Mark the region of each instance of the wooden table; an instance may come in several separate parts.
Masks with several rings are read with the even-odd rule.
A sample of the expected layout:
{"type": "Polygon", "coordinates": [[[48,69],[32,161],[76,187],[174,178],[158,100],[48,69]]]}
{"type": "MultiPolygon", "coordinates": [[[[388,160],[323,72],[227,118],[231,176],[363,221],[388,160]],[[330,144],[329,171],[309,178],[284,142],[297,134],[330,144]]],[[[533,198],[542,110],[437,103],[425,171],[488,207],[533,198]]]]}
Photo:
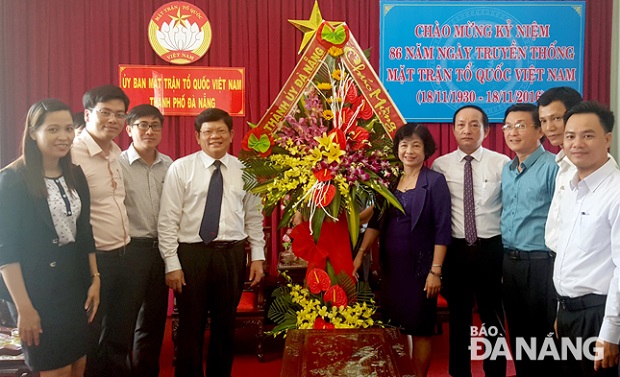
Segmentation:
{"type": "Polygon", "coordinates": [[[287,334],[283,358],[281,377],[316,377],[320,376],[341,377],[373,376],[378,377],[414,377],[412,364],[407,352],[407,348],[397,329],[390,329],[372,328],[373,329],[299,330],[289,330],[287,334]]]}

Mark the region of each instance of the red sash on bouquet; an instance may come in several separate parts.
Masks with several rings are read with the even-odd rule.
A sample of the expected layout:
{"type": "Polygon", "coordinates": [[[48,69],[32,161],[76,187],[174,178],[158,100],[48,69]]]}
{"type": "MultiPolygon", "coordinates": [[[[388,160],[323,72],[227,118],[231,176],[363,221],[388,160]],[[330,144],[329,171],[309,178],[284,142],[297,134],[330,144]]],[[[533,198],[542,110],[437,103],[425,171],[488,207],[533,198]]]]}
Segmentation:
{"type": "Polygon", "coordinates": [[[292,239],[292,250],[294,254],[308,262],[307,273],[314,268],[326,269],[326,262],[328,258],[334,269],[336,275],[343,271],[352,279],[353,263],[349,233],[346,215],[342,214],[337,222],[329,221],[324,221],[322,225],[319,239],[316,245],[313,237],[310,233],[309,222],[306,221],[294,227],[290,235],[292,239]]]}

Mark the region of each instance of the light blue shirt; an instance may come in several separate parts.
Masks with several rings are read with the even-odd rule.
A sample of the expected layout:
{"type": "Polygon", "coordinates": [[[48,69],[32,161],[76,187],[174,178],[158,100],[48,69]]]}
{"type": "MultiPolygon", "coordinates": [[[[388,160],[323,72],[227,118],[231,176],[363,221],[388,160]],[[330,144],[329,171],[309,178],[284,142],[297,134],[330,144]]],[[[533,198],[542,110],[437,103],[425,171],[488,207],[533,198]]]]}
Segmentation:
{"type": "Polygon", "coordinates": [[[545,245],[545,225],[555,187],[555,179],[558,168],[553,154],[544,150],[541,145],[519,165],[522,169],[520,173],[517,168],[519,161],[516,157],[502,169],[502,200],[503,208],[501,216],[501,225],[503,244],[505,248],[516,249],[522,251],[550,251],[545,245]]]}

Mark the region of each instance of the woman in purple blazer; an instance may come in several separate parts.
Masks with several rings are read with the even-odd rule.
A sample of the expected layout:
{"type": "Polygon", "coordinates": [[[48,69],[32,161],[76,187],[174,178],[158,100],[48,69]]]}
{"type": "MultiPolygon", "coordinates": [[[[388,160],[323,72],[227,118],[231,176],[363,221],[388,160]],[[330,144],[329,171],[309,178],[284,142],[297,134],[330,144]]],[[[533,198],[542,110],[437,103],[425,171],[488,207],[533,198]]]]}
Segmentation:
{"type": "Polygon", "coordinates": [[[380,256],[383,275],[381,294],[381,309],[385,320],[396,326],[401,327],[401,332],[413,337],[412,352],[416,376],[426,376],[430,365],[431,353],[431,339],[436,321],[437,296],[441,288],[441,270],[447,247],[451,240],[451,206],[449,190],[444,176],[425,167],[424,163],[436,150],[435,143],[427,127],[409,122],[397,131],[394,140],[394,153],[402,164],[402,173],[390,188],[404,209],[405,213],[393,207],[388,208],[382,213],[376,211],[371,220],[354,263],[356,271],[360,266],[364,253],[376,239],[380,237],[380,256]]]}

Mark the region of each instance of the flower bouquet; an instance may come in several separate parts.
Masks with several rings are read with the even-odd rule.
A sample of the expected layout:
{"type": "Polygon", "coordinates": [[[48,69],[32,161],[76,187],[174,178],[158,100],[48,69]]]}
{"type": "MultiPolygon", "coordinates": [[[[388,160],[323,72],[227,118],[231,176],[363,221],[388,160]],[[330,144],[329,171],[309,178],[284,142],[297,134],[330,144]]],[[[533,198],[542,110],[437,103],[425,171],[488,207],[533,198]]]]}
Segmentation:
{"type": "Polygon", "coordinates": [[[327,262],[327,271],[315,268],[309,272],[306,287],[293,283],[286,273],[281,273],[287,280],[287,284],[276,289],[273,293],[274,299],[267,316],[277,324],[268,334],[276,336],[290,329],[321,329],[366,328],[374,326],[383,326],[383,323],[372,318],[376,310],[372,291],[367,283],[359,283],[355,284],[349,276],[343,273],[336,276],[330,263],[327,262]]]}
{"type": "Polygon", "coordinates": [[[345,213],[352,245],[356,244],[359,231],[359,211],[375,201],[377,194],[383,197],[391,204],[402,209],[399,203],[387,187],[389,179],[397,172],[392,151],[392,140],[359,88],[357,83],[341,59],[344,50],[331,46],[326,57],[319,65],[316,75],[308,81],[298,102],[277,128],[270,130],[263,126],[255,126],[243,137],[241,158],[246,167],[244,175],[245,189],[262,196],[265,214],[270,215],[283,199],[287,197],[287,203],[283,210],[280,226],[286,226],[297,211],[301,211],[309,222],[309,230],[315,241],[319,240],[322,224],[327,220],[338,221],[340,215],[345,213]]]}
{"type": "Polygon", "coordinates": [[[244,165],[244,189],[262,197],[265,215],[270,215],[278,206],[283,205],[279,227],[287,227],[298,212],[304,220],[290,232],[293,253],[308,262],[305,288],[288,280],[288,285],[276,289],[268,317],[278,324],[271,333],[277,334],[293,328],[349,328],[370,327],[377,323],[371,318],[375,311],[372,292],[366,283],[353,283],[351,246],[356,245],[360,229],[359,212],[370,205],[389,204],[404,210],[388,188],[388,183],[398,171],[392,151],[392,137],[397,127],[405,122],[345,23],[323,21],[316,1],[309,21],[290,21],[305,31],[300,51],[305,52],[264,117],[243,137],[240,158],[244,165]]]}

